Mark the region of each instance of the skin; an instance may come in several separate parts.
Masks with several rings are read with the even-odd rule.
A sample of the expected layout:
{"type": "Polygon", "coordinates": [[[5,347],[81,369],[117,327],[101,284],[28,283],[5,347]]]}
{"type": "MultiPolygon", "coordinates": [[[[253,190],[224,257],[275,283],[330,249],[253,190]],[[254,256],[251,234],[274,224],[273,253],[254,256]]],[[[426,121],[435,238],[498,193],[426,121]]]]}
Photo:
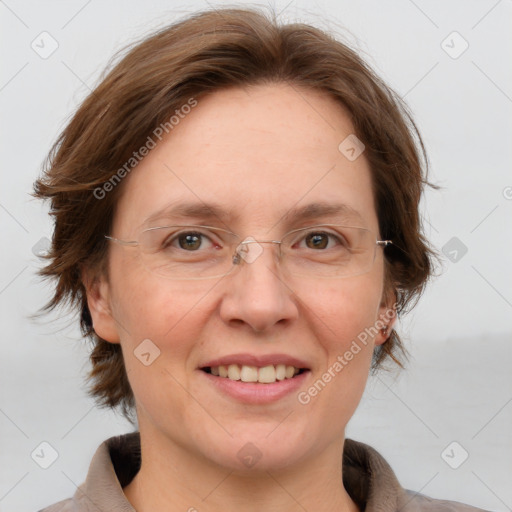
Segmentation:
{"type": "MultiPolygon", "coordinates": [[[[265,244],[261,257],[223,278],[197,281],[171,281],[147,271],[137,256],[137,249],[112,243],[109,255],[109,278],[84,275],[95,332],[109,342],[121,344],[130,383],[135,394],[142,449],[142,468],[124,492],[137,511],[237,511],[354,510],[358,510],[341,482],[341,465],[345,428],[360,401],[367,379],[374,346],[385,342],[386,336],[380,332],[306,405],[300,404],[296,392],[270,404],[248,405],[219,393],[198,370],[200,362],[241,351],[253,354],[286,353],[307,361],[311,371],[301,389],[306,390],[347,350],[360,333],[384,316],[394,301],[384,302],[384,262],[380,248],[370,272],[354,277],[324,280],[282,277],[274,246],[265,244]],[[161,350],[159,358],[145,367],[132,353],[148,337],[161,350]],[[236,453],[249,442],[261,452],[261,459],[250,468],[243,465],[236,453]]],[[[198,104],[138,166],[125,181],[115,215],[112,236],[126,240],[136,239],[141,223],[154,212],[174,201],[218,202],[231,214],[224,226],[243,237],[279,240],[286,231],[303,225],[284,226],[283,216],[293,207],[317,201],[343,203],[357,210],[363,218],[357,223],[379,235],[369,167],[364,154],[351,163],[338,149],[338,144],[354,131],[346,110],[325,94],[284,84],[272,84],[218,91],[198,100],[198,104]]],[[[309,224],[336,222],[330,216],[309,224]]]]}

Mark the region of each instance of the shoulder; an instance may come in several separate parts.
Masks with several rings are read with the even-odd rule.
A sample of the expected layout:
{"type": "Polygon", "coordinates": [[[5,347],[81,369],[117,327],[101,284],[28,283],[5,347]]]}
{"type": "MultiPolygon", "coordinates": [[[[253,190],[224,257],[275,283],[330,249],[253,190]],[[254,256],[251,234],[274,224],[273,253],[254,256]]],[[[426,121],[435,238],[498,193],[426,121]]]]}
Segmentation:
{"type": "Polygon", "coordinates": [[[391,467],[379,452],[367,444],[346,438],[343,456],[343,480],[347,491],[362,510],[368,512],[487,512],[482,509],[458,502],[431,498],[419,493],[404,489],[401,485],[391,467]]]}
{"type": "Polygon", "coordinates": [[[122,488],[129,483],[140,467],[140,437],[138,431],[110,438],[103,442],[97,449],[91,461],[85,482],[78,487],[73,497],[60,501],[38,511],[41,512],[92,512],[116,510],[122,510],[128,512],[135,512],[125,497],[122,488]]]}
{"type": "Polygon", "coordinates": [[[73,499],[69,498],[53,504],[45,508],[38,511],[39,512],[73,512],[77,510],[73,503],[73,499]]]}
{"type": "Polygon", "coordinates": [[[483,509],[459,502],[432,498],[412,491],[406,490],[405,492],[408,500],[409,500],[406,506],[404,507],[403,512],[448,512],[490,512],[483,509]]]}

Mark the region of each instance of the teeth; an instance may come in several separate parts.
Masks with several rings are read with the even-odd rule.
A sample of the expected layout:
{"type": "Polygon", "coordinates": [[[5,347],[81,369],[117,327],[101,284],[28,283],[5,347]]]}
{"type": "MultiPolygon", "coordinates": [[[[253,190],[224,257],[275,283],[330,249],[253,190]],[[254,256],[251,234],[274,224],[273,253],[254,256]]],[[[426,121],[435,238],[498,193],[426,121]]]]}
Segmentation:
{"type": "Polygon", "coordinates": [[[271,365],[260,368],[258,374],[258,381],[262,383],[272,383],[276,381],[276,368],[272,365],[271,365]]]}
{"type": "MultiPolygon", "coordinates": [[[[245,365],[241,367],[240,374],[240,379],[244,382],[258,382],[258,368],[253,366],[245,366],[245,365]]],[[[238,365],[233,365],[231,366],[236,366],[238,370],[238,365]]]]}
{"type": "Polygon", "coordinates": [[[286,366],[283,364],[279,364],[275,366],[276,370],[276,379],[279,380],[284,380],[286,376],[286,366]]]}
{"type": "Polygon", "coordinates": [[[300,369],[293,366],[281,364],[275,365],[269,365],[259,368],[255,366],[231,364],[227,366],[223,365],[216,367],[211,367],[210,371],[212,375],[230,379],[231,380],[246,382],[272,383],[290,378],[299,373],[300,369]]]}
{"type": "Polygon", "coordinates": [[[241,373],[240,368],[237,364],[232,364],[228,366],[228,378],[232,380],[240,380],[241,378],[241,373]]]}

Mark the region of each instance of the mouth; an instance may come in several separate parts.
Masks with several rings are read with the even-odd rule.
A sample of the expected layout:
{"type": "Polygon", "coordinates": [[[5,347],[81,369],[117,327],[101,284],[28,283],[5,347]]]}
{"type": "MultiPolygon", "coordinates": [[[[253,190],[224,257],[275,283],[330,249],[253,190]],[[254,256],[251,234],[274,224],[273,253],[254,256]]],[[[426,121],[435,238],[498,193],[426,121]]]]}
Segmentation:
{"type": "Polygon", "coordinates": [[[208,366],[200,368],[203,372],[222,379],[228,379],[232,381],[239,381],[249,383],[271,384],[282,381],[293,379],[310,370],[307,368],[283,364],[270,364],[263,366],[247,365],[234,363],[227,365],[208,366]]]}
{"type": "Polygon", "coordinates": [[[212,385],[212,389],[219,393],[223,396],[245,404],[261,405],[267,404],[291,397],[306,384],[312,371],[305,359],[300,359],[284,353],[263,354],[245,353],[237,353],[202,362],[197,369],[206,380],[204,382],[212,385]]]}

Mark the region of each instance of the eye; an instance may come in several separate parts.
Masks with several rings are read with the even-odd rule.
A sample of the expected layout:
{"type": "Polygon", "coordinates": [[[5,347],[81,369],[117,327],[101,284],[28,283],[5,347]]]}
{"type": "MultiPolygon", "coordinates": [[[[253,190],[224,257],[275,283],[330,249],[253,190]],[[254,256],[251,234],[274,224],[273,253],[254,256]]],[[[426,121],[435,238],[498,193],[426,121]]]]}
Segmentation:
{"type": "Polygon", "coordinates": [[[199,231],[183,231],[176,234],[169,235],[162,243],[162,249],[182,249],[191,252],[195,252],[201,249],[206,249],[210,248],[214,245],[209,236],[199,231]]]}
{"type": "Polygon", "coordinates": [[[311,231],[303,237],[301,241],[304,241],[307,249],[320,250],[332,248],[333,246],[337,246],[348,247],[348,243],[346,239],[340,234],[335,234],[330,232],[324,231],[311,231]]]}

